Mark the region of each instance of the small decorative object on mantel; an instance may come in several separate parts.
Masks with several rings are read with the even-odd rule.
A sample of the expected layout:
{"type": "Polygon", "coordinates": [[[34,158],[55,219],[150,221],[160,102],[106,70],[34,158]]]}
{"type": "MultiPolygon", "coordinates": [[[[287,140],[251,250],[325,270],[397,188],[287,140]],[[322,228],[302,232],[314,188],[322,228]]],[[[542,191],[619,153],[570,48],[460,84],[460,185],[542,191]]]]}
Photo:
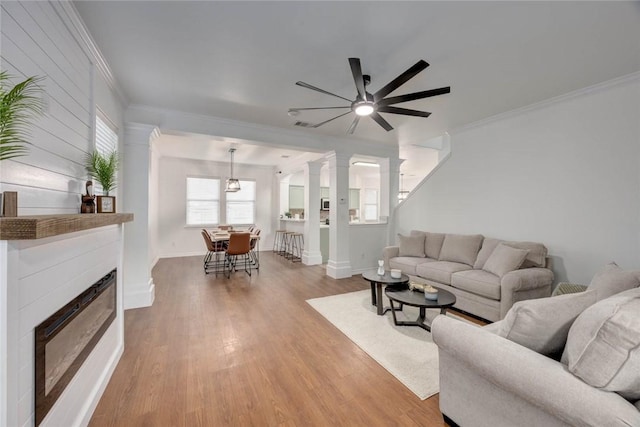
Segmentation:
{"type": "Polygon", "coordinates": [[[4,191],[2,199],[2,216],[7,217],[17,217],[17,209],[18,193],[14,191],[4,191]]]}
{"type": "Polygon", "coordinates": [[[83,195],[82,198],[81,213],[95,213],[96,209],[95,208],[95,196],[93,193],[93,184],[90,180],[86,182],[86,195],[83,195]]]}
{"type": "Polygon", "coordinates": [[[109,192],[117,187],[116,174],[118,167],[118,155],[116,149],[111,152],[104,154],[94,151],[86,156],[86,168],[92,178],[98,181],[102,187],[105,194],[102,196],[97,196],[97,213],[116,213],[116,202],[115,197],[109,196],[109,192]]]}

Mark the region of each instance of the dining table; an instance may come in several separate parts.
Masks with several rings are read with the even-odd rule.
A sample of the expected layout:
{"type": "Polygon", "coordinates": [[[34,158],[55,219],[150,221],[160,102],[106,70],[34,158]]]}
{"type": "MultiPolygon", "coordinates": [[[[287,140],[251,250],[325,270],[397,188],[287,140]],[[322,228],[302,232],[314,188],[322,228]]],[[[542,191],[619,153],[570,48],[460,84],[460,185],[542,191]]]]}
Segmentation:
{"type": "Polygon", "coordinates": [[[232,230],[212,229],[207,231],[213,243],[224,242],[228,242],[232,233],[250,233],[250,239],[253,243],[255,240],[255,248],[252,243],[251,256],[252,263],[251,268],[254,269],[259,269],[259,249],[260,235],[249,232],[249,230],[241,230],[243,229],[232,230]]]}

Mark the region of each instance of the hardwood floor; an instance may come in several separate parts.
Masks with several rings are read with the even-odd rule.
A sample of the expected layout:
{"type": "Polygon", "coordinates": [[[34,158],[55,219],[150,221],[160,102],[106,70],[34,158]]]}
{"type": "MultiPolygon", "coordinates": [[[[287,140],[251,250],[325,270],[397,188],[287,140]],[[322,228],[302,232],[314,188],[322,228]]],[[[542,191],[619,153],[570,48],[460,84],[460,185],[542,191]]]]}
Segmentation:
{"type": "Polygon", "coordinates": [[[153,307],[125,311],[125,352],[90,422],[90,426],[379,426],[445,426],[438,408],[438,395],[422,401],[306,303],[307,299],[370,288],[358,274],[350,279],[334,280],[325,275],[323,267],[294,264],[270,252],[262,252],[261,269],[250,277],[240,270],[228,278],[203,273],[201,257],[161,259],[152,272],[157,290],[153,307]]]}

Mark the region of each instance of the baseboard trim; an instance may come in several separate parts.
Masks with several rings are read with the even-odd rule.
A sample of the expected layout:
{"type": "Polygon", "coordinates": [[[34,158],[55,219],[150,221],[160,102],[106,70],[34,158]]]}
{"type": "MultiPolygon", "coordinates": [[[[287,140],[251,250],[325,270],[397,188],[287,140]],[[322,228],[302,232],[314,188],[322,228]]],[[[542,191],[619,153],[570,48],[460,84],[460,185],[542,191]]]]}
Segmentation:
{"type": "Polygon", "coordinates": [[[329,260],[326,267],[326,274],[330,277],[336,279],[348,278],[352,276],[351,266],[349,261],[338,262],[331,260],[329,260]]]}

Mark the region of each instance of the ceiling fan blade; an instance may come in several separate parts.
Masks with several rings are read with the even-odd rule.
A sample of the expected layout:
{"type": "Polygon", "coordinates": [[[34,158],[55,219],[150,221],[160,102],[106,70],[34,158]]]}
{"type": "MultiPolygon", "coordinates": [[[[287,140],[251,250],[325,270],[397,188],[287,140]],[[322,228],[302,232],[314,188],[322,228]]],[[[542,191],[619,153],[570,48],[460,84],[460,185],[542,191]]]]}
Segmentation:
{"type": "Polygon", "coordinates": [[[376,103],[378,107],[400,103],[436,96],[444,94],[450,93],[450,87],[445,87],[441,88],[435,89],[419,92],[387,98],[381,100],[376,103]]]}
{"type": "Polygon", "coordinates": [[[308,127],[317,128],[327,123],[346,115],[351,113],[353,111],[349,111],[345,113],[344,113],[332,118],[317,124],[308,127]]]}
{"type": "Polygon", "coordinates": [[[412,78],[417,74],[428,67],[429,65],[426,61],[420,60],[415,64],[407,70],[379,90],[374,94],[374,100],[380,100],[390,93],[398,88],[412,78]]]}
{"type": "Polygon", "coordinates": [[[393,128],[379,113],[375,112],[374,112],[369,116],[374,120],[382,127],[387,131],[389,131],[393,130],[393,128]]]}
{"type": "Polygon", "coordinates": [[[289,108],[288,112],[296,112],[310,110],[315,110],[334,109],[338,109],[351,108],[351,106],[337,106],[333,107],[322,107],[302,108],[289,108]]]}
{"type": "Polygon", "coordinates": [[[410,109],[396,107],[390,106],[382,106],[377,108],[377,112],[381,112],[397,114],[420,117],[428,117],[432,114],[430,112],[426,112],[410,109]]]}
{"type": "Polygon", "coordinates": [[[358,58],[349,58],[349,62],[354,80],[358,93],[360,100],[366,100],[366,96],[364,80],[362,73],[360,59],[358,58]]]}
{"type": "Polygon", "coordinates": [[[357,126],[360,119],[360,116],[357,116],[356,114],[356,116],[354,119],[347,132],[349,134],[353,134],[357,126]]]}
{"type": "Polygon", "coordinates": [[[332,93],[316,87],[301,81],[297,81],[299,82],[296,82],[296,85],[309,89],[320,92],[321,93],[333,96],[347,101],[351,103],[353,101],[351,100],[346,98],[332,93]]]}

